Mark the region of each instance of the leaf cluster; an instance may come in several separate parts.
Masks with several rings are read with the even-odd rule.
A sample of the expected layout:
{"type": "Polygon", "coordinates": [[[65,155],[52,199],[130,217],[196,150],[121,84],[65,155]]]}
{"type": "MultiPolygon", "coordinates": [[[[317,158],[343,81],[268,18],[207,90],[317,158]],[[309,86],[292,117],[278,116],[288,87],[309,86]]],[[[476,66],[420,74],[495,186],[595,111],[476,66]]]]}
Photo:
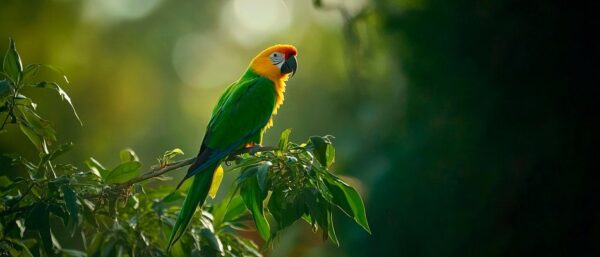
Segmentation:
{"type": "Polygon", "coordinates": [[[241,174],[236,181],[242,198],[246,206],[252,214],[258,231],[262,239],[270,242],[278,233],[291,225],[298,220],[303,219],[311,225],[314,231],[322,230],[324,240],[328,238],[335,244],[339,244],[334,227],[332,216],[333,209],[338,208],[370,233],[363,202],[357,191],[329,171],[335,159],[335,150],[331,141],[333,136],[312,136],[306,143],[300,144],[289,142],[290,128],[282,133],[276,149],[262,152],[256,155],[244,155],[237,163],[237,168],[241,170],[241,174]]]}

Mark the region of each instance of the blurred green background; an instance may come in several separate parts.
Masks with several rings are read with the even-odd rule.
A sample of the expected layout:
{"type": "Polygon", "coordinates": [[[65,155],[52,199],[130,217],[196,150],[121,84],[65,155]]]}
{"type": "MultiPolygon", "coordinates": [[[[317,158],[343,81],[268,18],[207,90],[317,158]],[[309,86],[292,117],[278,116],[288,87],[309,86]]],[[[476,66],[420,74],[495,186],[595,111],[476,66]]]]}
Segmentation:
{"type": "MultiPolygon", "coordinates": [[[[132,147],[147,166],[166,150],[180,146],[189,157],[197,152],[211,109],[224,88],[241,74],[255,53],[274,43],[294,43],[299,49],[299,71],[287,86],[286,99],[264,144],[274,144],[281,130],[293,127],[292,140],[301,141],[312,135],[334,134],[337,151],[335,169],[359,187],[364,198],[373,234],[369,235],[347,218],[337,214],[341,247],[336,247],[311,232],[308,225],[299,222],[287,231],[269,256],[598,256],[600,252],[600,199],[597,185],[599,116],[598,84],[586,80],[598,72],[597,42],[588,27],[600,27],[594,16],[598,3],[573,4],[559,1],[323,0],[240,0],[212,1],[118,0],[66,0],[44,1],[1,0],[0,7],[0,50],[5,51],[12,36],[25,63],[47,63],[61,68],[72,83],[64,88],[71,96],[84,124],[80,127],[67,106],[50,92],[30,95],[39,103],[42,115],[53,122],[61,141],[75,141],[75,149],[63,158],[78,164],[92,156],[109,165],[118,164],[118,150],[132,147]]],[[[13,126],[0,136],[0,152],[35,152],[13,126]]],[[[6,159],[0,159],[0,168],[5,172],[10,170],[6,159]]]]}

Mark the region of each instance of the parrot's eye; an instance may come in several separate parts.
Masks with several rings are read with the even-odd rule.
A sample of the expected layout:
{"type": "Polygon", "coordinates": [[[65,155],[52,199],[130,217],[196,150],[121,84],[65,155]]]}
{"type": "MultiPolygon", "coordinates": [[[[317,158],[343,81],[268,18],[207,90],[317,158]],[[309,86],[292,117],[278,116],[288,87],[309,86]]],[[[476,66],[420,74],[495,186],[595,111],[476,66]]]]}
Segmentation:
{"type": "Polygon", "coordinates": [[[283,54],[278,52],[273,52],[269,57],[271,61],[274,65],[278,65],[284,61],[283,59],[284,55],[283,54]]]}

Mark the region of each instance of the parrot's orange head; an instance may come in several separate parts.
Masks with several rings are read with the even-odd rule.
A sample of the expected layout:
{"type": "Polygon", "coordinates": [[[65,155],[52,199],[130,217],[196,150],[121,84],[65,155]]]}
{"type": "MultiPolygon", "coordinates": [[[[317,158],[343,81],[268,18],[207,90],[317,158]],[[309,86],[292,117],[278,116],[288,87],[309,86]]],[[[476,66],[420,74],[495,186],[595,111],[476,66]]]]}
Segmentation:
{"type": "Polygon", "coordinates": [[[250,66],[257,74],[268,78],[274,81],[286,81],[289,76],[293,76],[295,74],[297,67],[297,49],[291,45],[280,44],[269,47],[260,53],[251,61],[250,66]]]}

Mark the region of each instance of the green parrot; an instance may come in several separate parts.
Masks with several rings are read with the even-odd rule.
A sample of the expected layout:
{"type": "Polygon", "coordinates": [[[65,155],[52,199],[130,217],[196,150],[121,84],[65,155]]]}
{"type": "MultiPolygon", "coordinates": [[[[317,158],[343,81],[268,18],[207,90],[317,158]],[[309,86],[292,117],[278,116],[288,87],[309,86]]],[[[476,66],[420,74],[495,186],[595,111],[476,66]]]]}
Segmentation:
{"type": "Polygon", "coordinates": [[[265,130],[272,126],[272,118],[277,112],[284,99],[285,83],[289,77],[295,74],[297,67],[297,49],[291,45],[275,45],[264,50],[252,59],[248,68],[239,79],[228,87],[220,98],[212,113],[207,129],[196,160],[190,167],[186,175],[177,188],[187,179],[193,177],[193,181],[185,199],[171,234],[167,250],[183,235],[197,207],[203,204],[208,194],[215,196],[223,175],[223,171],[220,165],[228,155],[235,151],[243,148],[261,144],[265,130]]]}

